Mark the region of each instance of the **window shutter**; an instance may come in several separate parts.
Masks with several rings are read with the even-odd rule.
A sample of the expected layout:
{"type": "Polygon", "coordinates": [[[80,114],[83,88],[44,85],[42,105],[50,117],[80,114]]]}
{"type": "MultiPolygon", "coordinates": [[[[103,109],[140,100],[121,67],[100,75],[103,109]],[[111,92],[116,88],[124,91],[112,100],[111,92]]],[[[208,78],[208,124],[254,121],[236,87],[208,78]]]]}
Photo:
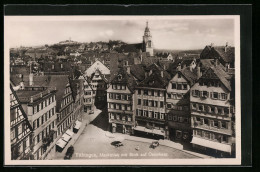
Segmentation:
{"type": "Polygon", "coordinates": [[[221,93],[218,93],[218,99],[221,99],[221,93]]]}
{"type": "Polygon", "coordinates": [[[210,92],[210,98],[213,98],[213,92],[210,92]]]}

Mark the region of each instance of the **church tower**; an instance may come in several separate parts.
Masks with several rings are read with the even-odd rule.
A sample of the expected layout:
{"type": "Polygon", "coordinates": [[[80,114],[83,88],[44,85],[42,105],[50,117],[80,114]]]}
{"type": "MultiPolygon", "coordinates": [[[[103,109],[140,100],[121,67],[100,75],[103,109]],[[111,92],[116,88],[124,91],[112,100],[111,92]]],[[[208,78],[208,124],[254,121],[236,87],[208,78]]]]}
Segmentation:
{"type": "Polygon", "coordinates": [[[146,27],[144,32],[143,41],[143,51],[145,52],[149,52],[150,56],[153,56],[153,47],[152,38],[149,27],[148,26],[148,20],[146,23],[146,27]]]}

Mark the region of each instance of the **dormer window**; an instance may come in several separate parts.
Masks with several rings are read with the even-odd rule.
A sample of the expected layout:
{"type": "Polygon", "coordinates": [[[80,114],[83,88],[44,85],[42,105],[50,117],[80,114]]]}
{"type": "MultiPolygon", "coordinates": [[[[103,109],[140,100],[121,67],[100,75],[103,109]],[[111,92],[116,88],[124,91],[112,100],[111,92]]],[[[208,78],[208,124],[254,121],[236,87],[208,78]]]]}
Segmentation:
{"type": "Polygon", "coordinates": [[[119,81],[122,80],[122,75],[120,74],[119,73],[118,78],[119,81]]]}

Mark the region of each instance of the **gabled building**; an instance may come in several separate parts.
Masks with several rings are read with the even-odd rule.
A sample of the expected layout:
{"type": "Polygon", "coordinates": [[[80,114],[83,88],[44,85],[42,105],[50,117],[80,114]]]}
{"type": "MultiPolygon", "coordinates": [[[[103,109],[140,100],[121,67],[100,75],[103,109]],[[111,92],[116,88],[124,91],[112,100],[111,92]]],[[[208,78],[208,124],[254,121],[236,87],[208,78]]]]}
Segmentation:
{"type": "Polygon", "coordinates": [[[165,106],[166,92],[166,87],[170,78],[169,74],[156,64],[154,64],[146,68],[145,79],[141,82],[135,87],[134,100],[133,102],[134,106],[134,111],[135,121],[136,121],[134,130],[135,134],[144,134],[155,137],[160,138],[164,138],[167,136],[166,133],[167,127],[165,122],[166,112],[165,106]]]}
{"type": "Polygon", "coordinates": [[[235,144],[233,140],[235,131],[234,130],[235,118],[234,95],[234,76],[230,75],[222,69],[220,65],[215,64],[206,70],[200,78],[192,87],[190,90],[190,98],[191,120],[191,125],[193,132],[193,137],[192,141],[193,147],[205,150],[209,153],[218,153],[224,155],[229,155],[233,152],[235,144]]]}
{"type": "Polygon", "coordinates": [[[110,71],[103,63],[98,60],[97,60],[85,71],[85,75],[88,77],[91,77],[92,74],[96,72],[96,70],[98,70],[104,75],[110,75],[110,71]]]}
{"type": "Polygon", "coordinates": [[[110,123],[112,132],[117,132],[129,134],[133,132],[134,123],[135,119],[133,113],[133,96],[135,83],[135,79],[133,77],[130,73],[130,68],[129,66],[125,68],[121,67],[115,76],[113,76],[112,80],[111,80],[109,88],[107,90],[107,101],[108,105],[106,106],[108,107],[109,123],[110,123]]]}
{"type": "Polygon", "coordinates": [[[56,137],[56,129],[57,131],[56,122],[57,117],[56,114],[56,91],[54,88],[38,87],[30,86],[32,87],[26,87],[16,91],[17,96],[24,110],[27,115],[28,120],[32,126],[34,138],[33,139],[33,150],[32,154],[35,160],[43,159],[47,153],[52,147],[49,147],[56,137]]]}
{"type": "Polygon", "coordinates": [[[206,46],[203,50],[200,55],[200,59],[218,59],[223,66],[229,68],[234,68],[235,64],[235,47],[232,47],[228,45],[228,43],[227,42],[225,46],[214,46],[213,44],[209,45],[206,46]]]}
{"type": "Polygon", "coordinates": [[[106,106],[107,102],[106,103],[107,97],[106,99],[107,94],[106,91],[108,83],[108,79],[107,78],[105,78],[109,76],[104,74],[98,69],[95,69],[97,70],[93,73],[92,73],[90,77],[85,76],[80,78],[84,78],[84,107],[85,111],[92,110],[93,110],[96,108],[101,109],[106,106]]]}
{"type": "Polygon", "coordinates": [[[167,119],[166,119],[169,131],[169,135],[169,139],[182,141],[181,140],[187,141],[191,141],[192,135],[192,131],[190,125],[190,97],[189,92],[190,88],[194,85],[198,77],[197,75],[197,71],[195,71],[191,66],[180,70],[179,70],[169,82],[166,89],[167,94],[166,99],[166,105],[167,119]]]}
{"type": "Polygon", "coordinates": [[[26,160],[33,159],[32,153],[34,145],[33,140],[33,130],[32,126],[29,121],[27,115],[24,111],[16,94],[14,89],[13,88],[11,84],[10,86],[10,132],[11,152],[11,160],[26,160]]]}

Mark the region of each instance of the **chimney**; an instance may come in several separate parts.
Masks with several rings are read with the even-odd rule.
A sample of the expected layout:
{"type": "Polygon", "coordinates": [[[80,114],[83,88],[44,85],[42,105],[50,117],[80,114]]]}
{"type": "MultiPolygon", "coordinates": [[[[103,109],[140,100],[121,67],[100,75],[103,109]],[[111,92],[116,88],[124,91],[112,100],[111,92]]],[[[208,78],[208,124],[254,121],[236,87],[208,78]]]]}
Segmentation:
{"type": "Polygon", "coordinates": [[[142,63],[142,53],[140,57],[141,61],[142,63]]]}
{"type": "Polygon", "coordinates": [[[197,66],[197,78],[198,80],[201,76],[200,68],[201,67],[197,66]]]}
{"type": "Polygon", "coordinates": [[[33,84],[33,74],[31,72],[29,75],[29,86],[32,86],[33,84]]]}
{"type": "Polygon", "coordinates": [[[192,73],[193,67],[192,69],[192,65],[190,65],[189,68],[192,73]]]}
{"type": "Polygon", "coordinates": [[[228,41],[227,43],[226,41],[225,52],[227,52],[228,45],[228,41]]]}
{"type": "Polygon", "coordinates": [[[148,76],[148,72],[146,70],[145,72],[145,78],[149,77],[148,76]]]}
{"type": "Polygon", "coordinates": [[[127,69],[127,73],[130,74],[130,66],[127,66],[126,69],[127,69]]]}
{"type": "Polygon", "coordinates": [[[214,66],[216,67],[218,64],[218,59],[216,57],[214,60],[214,66]]]}
{"type": "Polygon", "coordinates": [[[163,74],[164,71],[162,69],[161,74],[162,79],[164,76],[164,72],[163,74]]]}
{"type": "Polygon", "coordinates": [[[181,64],[179,62],[177,69],[177,71],[180,71],[181,69],[181,64]]]}
{"type": "Polygon", "coordinates": [[[153,69],[150,69],[149,73],[149,77],[151,75],[153,71],[151,70],[153,69]]]}

